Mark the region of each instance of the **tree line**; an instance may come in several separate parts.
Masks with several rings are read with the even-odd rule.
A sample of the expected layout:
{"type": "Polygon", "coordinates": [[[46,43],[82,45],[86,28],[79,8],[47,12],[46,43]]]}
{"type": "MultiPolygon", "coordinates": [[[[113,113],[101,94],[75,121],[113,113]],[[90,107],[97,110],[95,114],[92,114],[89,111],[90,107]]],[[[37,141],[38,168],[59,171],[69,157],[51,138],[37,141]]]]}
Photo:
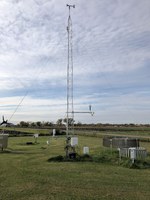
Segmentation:
{"type": "MultiPolygon", "coordinates": [[[[62,119],[59,119],[55,122],[57,123],[46,121],[46,122],[44,121],[40,122],[42,121],[33,122],[25,121],[21,121],[15,126],[19,127],[38,128],[47,127],[62,126],[66,126],[67,120],[66,118],[62,119]]],[[[76,123],[75,122],[73,119],[69,118],[68,121],[68,122],[70,125],[73,124],[74,121],[75,125],[79,125],[81,124],[80,122],[76,123]]]]}
{"type": "MultiPolygon", "coordinates": [[[[32,128],[44,128],[59,127],[63,127],[63,129],[66,125],[67,119],[65,118],[63,119],[61,118],[57,120],[56,123],[47,121],[46,122],[44,121],[31,122],[25,121],[21,121],[16,125],[17,127],[32,128]]],[[[73,121],[73,119],[69,118],[68,120],[70,120],[67,122],[71,125],[73,122],[75,127],[117,127],[115,128],[120,127],[150,127],[150,124],[136,124],[132,123],[126,124],[119,124],[103,123],[105,124],[101,123],[90,124],[73,121]]]]}

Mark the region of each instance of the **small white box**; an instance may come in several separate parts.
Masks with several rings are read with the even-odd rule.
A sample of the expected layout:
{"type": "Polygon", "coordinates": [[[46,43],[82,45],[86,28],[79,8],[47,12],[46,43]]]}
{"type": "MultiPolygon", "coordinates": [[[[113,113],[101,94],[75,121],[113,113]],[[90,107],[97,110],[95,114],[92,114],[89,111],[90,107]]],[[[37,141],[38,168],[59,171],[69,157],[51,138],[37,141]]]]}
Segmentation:
{"type": "Polygon", "coordinates": [[[130,158],[132,159],[136,159],[136,148],[129,148],[130,152],[130,158]]]}
{"type": "Polygon", "coordinates": [[[78,145],[78,137],[72,137],[71,140],[71,146],[75,146],[78,145]]]}
{"type": "Polygon", "coordinates": [[[83,154],[89,154],[89,147],[83,147],[83,154]]]}
{"type": "Polygon", "coordinates": [[[38,138],[39,134],[34,134],[34,137],[37,138],[38,138]]]}
{"type": "Polygon", "coordinates": [[[53,137],[55,137],[56,131],[57,130],[53,129],[53,137]]]}
{"type": "Polygon", "coordinates": [[[7,148],[8,142],[8,136],[10,135],[6,134],[0,134],[0,148],[3,148],[1,149],[6,148],[7,148]]]}

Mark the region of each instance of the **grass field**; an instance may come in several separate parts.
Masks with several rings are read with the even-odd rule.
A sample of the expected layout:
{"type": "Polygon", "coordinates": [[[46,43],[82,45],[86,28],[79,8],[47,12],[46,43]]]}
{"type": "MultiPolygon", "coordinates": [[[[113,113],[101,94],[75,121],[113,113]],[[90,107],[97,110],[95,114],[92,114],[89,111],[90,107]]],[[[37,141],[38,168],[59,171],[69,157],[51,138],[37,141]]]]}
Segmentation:
{"type": "MultiPolygon", "coordinates": [[[[94,136],[98,137],[102,137],[105,135],[117,135],[131,137],[136,137],[147,140],[147,138],[150,142],[150,127],[116,127],[112,126],[114,127],[107,127],[103,128],[99,127],[98,128],[86,127],[88,128],[81,127],[79,128],[75,127],[75,132],[79,133],[77,134],[79,135],[94,136]]],[[[52,135],[52,132],[53,128],[54,128],[59,131],[62,131],[61,127],[57,127],[47,128],[28,128],[10,127],[5,127],[4,130],[2,128],[1,131],[8,132],[6,131],[22,132],[28,134],[33,134],[37,133],[41,135],[48,135],[51,133],[52,135]]]]}
{"type": "MultiPolygon", "coordinates": [[[[49,158],[59,155],[65,155],[64,149],[65,141],[65,137],[61,136],[55,139],[53,138],[50,139],[50,146],[45,143],[50,138],[46,136],[38,138],[38,144],[32,145],[26,145],[26,142],[34,142],[34,137],[10,137],[9,140],[8,149],[0,153],[0,200],[47,200],[51,199],[58,200],[56,199],[65,200],[76,200],[80,199],[91,200],[101,199],[114,200],[150,200],[150,169],[131,169],[115,164],[88,162],[48,162],[49,158]]],[[[82,154],[82,150],[83,146],[89,146],[91,155],[96,155],[107,150],[102,145],[102,138],[79,136],[79,146],[77,150],[79,154],[82,154]]],[[[140,144],[140,146],[146,147],[150,153],[150,143],[145,142],[140,144]]]]}

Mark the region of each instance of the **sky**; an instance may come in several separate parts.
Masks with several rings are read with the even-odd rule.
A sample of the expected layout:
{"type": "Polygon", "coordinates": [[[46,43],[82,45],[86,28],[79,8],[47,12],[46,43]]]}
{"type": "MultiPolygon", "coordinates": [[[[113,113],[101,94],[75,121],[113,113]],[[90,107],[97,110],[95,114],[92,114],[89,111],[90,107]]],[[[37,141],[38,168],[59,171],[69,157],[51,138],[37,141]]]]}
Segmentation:
{"type": "Polygon", "coordinates": [[[73,35],[73,55],[74,77],[74,111],[87,111],[90,104],[94,112],[94,116],[85,113],[79,114],[75,113],[75,121],[85,123],[132,123],[143,124],[150,123],[150,0],[80,0],[73,1],[69,0],[0,0],[0,114],[13,123],[18,123],[21,121],[48,121],[55,122],[60,118],[66,118],[67,88],[67,32],[68,8],[65,4],[75,4],[75,9],[71,8],[71,12],[73,35]]]}

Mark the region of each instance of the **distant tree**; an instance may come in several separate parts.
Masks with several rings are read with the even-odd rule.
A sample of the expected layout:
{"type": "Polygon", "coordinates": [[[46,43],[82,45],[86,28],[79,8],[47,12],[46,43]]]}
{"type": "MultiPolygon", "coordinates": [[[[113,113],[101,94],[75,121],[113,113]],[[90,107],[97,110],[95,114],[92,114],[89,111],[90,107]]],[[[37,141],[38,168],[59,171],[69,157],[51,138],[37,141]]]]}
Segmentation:
{"type": "Polygon", "coordinates": [[[37,121],[36,124],[37,127],[41,127],[42,125],[43,124],[39,121],[37,121]]]}
{"type": "Polygon", "coordinates": [[[81,126],[82,124],[79,120],[76,124],[77,126],[81,126]]]}
{"type": "MultiPolygon", "coordinates": [[[[68,124],[71,125],[76,121],[72,119],[74,118],[68,118],[68,124]]],[[[63,119],[63,122],[66,123],[67,123],[67,118],[63,119]]]]}
{"type": "Polygon", "coordinates": [[[43,122],[43,126],[53,126],[54,125],[53,122],[43,122]]]}
{"type": "Polygon", "coordinates": [[[20,123],[20,127],[29,127],[29,122],[27,122],[21,121],[20,123]]]}
{"type": "Polygon", "coordinates": [[[61,118],[57,120],[56,124],[59,126],[61,126],[63,123],[63,119],[61,118]]]}
{"type": "Polygon", "coordinates": [[[129,126],[134,127],[136,125],[134,123],[130,123],[129,126]]]}
{"type": "Polygon", "coordinates": [[[30,126],[34,128],[35,126],[36,128],[36,123],[35,122],[31,122],[30,125],[30,126]]]}

